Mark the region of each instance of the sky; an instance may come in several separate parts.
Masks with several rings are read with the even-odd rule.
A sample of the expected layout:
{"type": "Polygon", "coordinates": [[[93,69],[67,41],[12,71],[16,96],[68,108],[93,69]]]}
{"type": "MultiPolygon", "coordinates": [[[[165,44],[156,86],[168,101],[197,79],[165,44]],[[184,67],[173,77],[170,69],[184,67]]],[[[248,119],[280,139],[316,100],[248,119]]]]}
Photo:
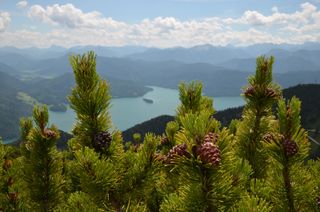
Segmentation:
{"type": "Polygon", "coordinates": [[[21,48],[32,47],[46,48],[54,45],[68,47],[83,45],[122,46],[133,45],[164,48],[180,46],[187,47],[205,44],[220,46],[232,45],[237,46],[243,46],[261,43],[273,43],[278,44],[283,43],[300,44],[306,42],[320,42],[320,0],[311,0],[307,1],[301,0],[93,0],[87,1],[63,0],[59,1],[55,0],[0,0],[0,46],[13,46],[21,48]]]}

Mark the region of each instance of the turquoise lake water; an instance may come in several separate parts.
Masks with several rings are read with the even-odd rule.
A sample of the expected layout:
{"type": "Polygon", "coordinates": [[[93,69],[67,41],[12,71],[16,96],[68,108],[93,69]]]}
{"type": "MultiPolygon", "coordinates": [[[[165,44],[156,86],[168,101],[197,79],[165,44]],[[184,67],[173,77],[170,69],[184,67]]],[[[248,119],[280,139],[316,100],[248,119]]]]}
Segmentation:
{"type": "MultiPolygon", "coordinates": [[[[179,103],[179,95],[177,90],[158,87],[150,86],[153,90],[141,97],[133,98],[125,98],[113,99],[111,104],[111,108],[110,110],[113,123],[115,128],[121,130],[125,130],[137,124],[158,116],[161,115],[175,115],[175,111],[179,103]],[[152,104],[146,102],[142,99],[145,98],[153,100],[152,104]]],[[[54,123],[59,128],[67,132],[70,132],[72,128],[75,121],[75,114],[72,109],[68,108],[67,112],[54,112],[50,111],[50,123],[54,123]]],[[[244,104],[243,99],[239,96],[235,97],[218,97],[214,98],[214,108],[217,110],[222,110],[227,108],[240,106],[244,104]]]]}
{"type": "MultiPolygon", "coordinates": [[[[177,90],[158,87],[154,86],[150,86],[153,90],[141,97],[112,99],[110,111],[114,129],[118,129],[122,131],[134,126],[135,125],[161,115],[175,115],[176,108],[179,104],[179,94],[177,90]],[[151,99],[154,102],[151,104],[144,101],[143,98],[151,99]]],[[[67,112],[49,112],[50,124],[53,123],[60,129],[67,132],[71,132],[76,116],[73,110],[68,106],[67,112]]],[[[244,105],[244,100],[239,96],[233,97],[214,97],[214,106],[215,110],[222,110],[228,108],[244,105]]],[[[5,140],[4,143],[9,143],[17,139],[11,139],[9,140],[5,140]]]]}

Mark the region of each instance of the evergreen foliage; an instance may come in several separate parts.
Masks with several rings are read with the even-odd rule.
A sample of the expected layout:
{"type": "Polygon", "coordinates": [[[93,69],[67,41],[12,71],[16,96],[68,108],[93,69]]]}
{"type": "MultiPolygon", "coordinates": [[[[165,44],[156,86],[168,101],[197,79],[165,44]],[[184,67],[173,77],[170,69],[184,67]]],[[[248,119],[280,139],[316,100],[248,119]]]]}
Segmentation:
{"type": "Polygon", "coordinates": [[[89,195],[92,199],[95,207],[104,210],[120,210],[121,206],[119,201],[120,197],[118,190],[122,178],[123,168],[122,163],[124,151],[120,132],[116,132],[110,133],[111,123],[111,119],[108,112],[111,97],[109,91],[109,86],[106,81],[102,80],[96,70],[96,56],[92,51],[87,54],[74,56],[70,57],[70,62],[74,71],[76,86],[72,89],[72,93],[69,98],[71,107],[77,113],[77,122],[73,131],[74,137],[70,142],[70,147],[73,151],[74,160],[71,161],[70,174],[74,175],[72,184],[74,196],[69,197],[87,199],[89,195]]]}
{"type": "Polygon", "coordinates": [[[268,157],[261,141],[263,136],[268,132],[273,132],[275,119],[271,110],[273,105],[281,95],[279,87],[272,82],[272,66],[274,61],[274,57],[267,58],[262,56],[257,58],[257,66],[255,75],[249,77],[248,81],[248,85],[244,90],[243,96],[247,103],[243,112],[241,121],[238,125],[237,132],[237,143],[238,153],[240,157],[248,161],[253,170],[252,177],[259,179],[265,177],[267,168],[267,159],[268,157]]]}
{"type": "Polygon", "coordinates": [[[0,171],[0,211],[18,211],[22,209],[23,205],[20,196],[20,192],[21,188],[18,182],[17,184],[18,178],[18,170],[17,165],[14,161],[14,150],[12,147],[3,145],[0,137],[0,164],[1,162],[0,171]]]}
{"type": "Polygon", "coordinates": [[[309,152],[309,144],[306,132],[300,125],[300,100],[293,98],[286,104],[285,100],[281,99],[278,104],[278,114],[279,122],[277,132],[269,135],[269,139],[265,141],[264,145],[270,154],[270,163],[272,168],[269,172],[267,179],[268,186],[272,195],[268,197],[275,205],[275,209],[279,211],[311,211],[316,208],[316,192],[315,188],[317,187],[316,181],[312,180],[311,172],[309,174],[304,164],[309,152]]]}
{"type": "Polygon", "coordinates": [[[24,139],[22,155],[23,155],[21,169],[22,167],[22,184],[26,190],[24,197],[26,206],[35,211],[51,211],[57,208],[64,198],[63,190],[62,189],[64,185],[64,178],[62,174],[62,164],[61,155],[56,148],[56,141],[59,136],[59,130],[54,126],[48,127],[48,110],[46,106],[35,106],[33,114],[33,121],[36,126],[32,126],[30,120],[21,120],[21,126],[22,138],[24,139]]]}
{"type": "Polygon", "coordinates": [[[101,80],[96,70],[96,56],[93,52],[89,52],[88,54],[73,56],[69,59],[74,72],[76,85],[71,92],[72,94],[69,98],[71,108],[77,113],[77,122],[73,132],[76,138],[75,139],[84,146],[93,147],[94,145],[94,138],[99,133],[109,130],[111,126],[111,120],[108,111],[110,104],[111,97],[109,91],[109,86],[105,80],[101,80]]]}
{"type": "Polygon", "coordinates": [[[282,99],[279,86],[272,82],[272,70],[273,58],[258,57],[256,73],[248,79],[249,84],[244,90],[243,96],[247,103],[240,119],[232,121],[229,128],[223,127],[214,117],[213,100],[203,95],[201,82],[181,83],[179,87],[181,103],[177,109],[175,119],[168,122],[163,135],[157,136],[148,132],[143,138],[140,134],[134,134],[132,142],[124,144],[121,133],[113,128],[109,113],[110,101],[109,85],[101,79],[96,70],[96,55],[92,52],[82,55],[73,56],[69,59],[74,71],[76,84],[69,98],[71,106],[78,116],[73,130],[74,137],[68,143],[69,149],[62,152],[57,150],[56,142],[59,137],[59,131],[54,125],[48,126],[48,110],[46,106],[35,106],[32,118],[23,118],[20,122],[22,144],[18,150],[0,143],[0,211],[160,211],[188,211],[192,212],[241,211],[319,211],[320,201],[320,160],[307,161],[310,150],[307,131],[302,128],[300,122],[300,114],[301,102],[295,97],[290,100],[282,99]],[[277,107],[276,114],[272,112],[272,107],[277,107]]]}

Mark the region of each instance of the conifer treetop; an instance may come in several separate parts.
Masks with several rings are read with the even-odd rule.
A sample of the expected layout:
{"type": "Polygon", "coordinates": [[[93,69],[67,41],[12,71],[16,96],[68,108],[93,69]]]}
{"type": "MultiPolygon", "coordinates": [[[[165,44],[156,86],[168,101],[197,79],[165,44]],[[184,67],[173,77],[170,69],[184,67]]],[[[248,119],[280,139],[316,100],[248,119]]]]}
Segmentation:
{"type": "Polygon", "coordinates": [[[86,54],[80,55],[75,55],[70,57],[70,62],[72,66],[75,77],[76,83],[69,98],[71,108],[74,109],[77,115],[77,122],[74,128],[73,133],[82,144],[86,146],[93,147],[94,139],[97,134],[108,131],[112,125],[110,116],[108,111],[110,107],[111,96],[109,89],[109,85],[106,81],[101,79],[96,70],[96,55],[91,51],[86,54]]]}

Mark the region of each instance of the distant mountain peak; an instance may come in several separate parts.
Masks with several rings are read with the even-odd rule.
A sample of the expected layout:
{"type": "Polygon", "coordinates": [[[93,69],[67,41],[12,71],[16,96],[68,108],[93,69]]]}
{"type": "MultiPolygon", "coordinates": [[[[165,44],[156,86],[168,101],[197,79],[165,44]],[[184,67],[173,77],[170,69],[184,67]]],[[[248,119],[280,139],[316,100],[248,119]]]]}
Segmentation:
{"type": "Polygon", "coordinates": [[[212,49],[213,47],[214,49],[214,46],[210,44],[201,44],[203,45],[198,45],[191,48],[192,49],[198,51],[208,51],[212,49]]]}

